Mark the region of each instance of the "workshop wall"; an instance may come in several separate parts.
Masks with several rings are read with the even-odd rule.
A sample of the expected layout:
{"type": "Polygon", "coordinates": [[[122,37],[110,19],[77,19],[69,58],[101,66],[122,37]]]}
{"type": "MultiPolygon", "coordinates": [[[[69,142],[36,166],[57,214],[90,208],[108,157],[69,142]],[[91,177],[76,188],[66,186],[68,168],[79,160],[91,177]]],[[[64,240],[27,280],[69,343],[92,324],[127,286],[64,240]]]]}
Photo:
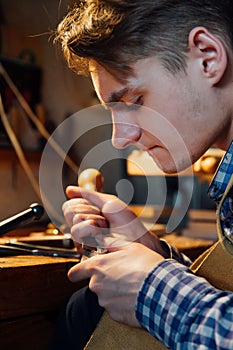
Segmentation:
{"type": "MultiPolygon", "coordinates": [[[[68,4],[72,2],[67,0],[34,1],[28,0],[14,0],[8,1],[0,0],[0,57],[5,57],[41,68],[41,85],[39,86],[41,98],[39,109],[41,113],[41,119],[50,133],[67,118],[74,113],[98,102],[94,95],[93,88],[89,78],[78,76],[67,67],[60,51],[54,44],[54,32],[58,23],[65,14],[68,4]]],[[[0,151],[0,220],[21,210],[33,202],[40,200],[35,194],[22,168],[15,157],[8,159],[0,151]]],[[[31,153],[43,150],[44,142],[20,107],[15,101],[14,106],[14,115],[18,115],[17,130],[20,143],[23,148],[31,153]]],[[[100,135],[89,133],[75,150],[76,154],[73,154],[75,161],[81,159],[86,146],[90,141],[94,146],[95,138],[98,143],[100,135]]],[[[111,188],[114,177],[118,177],[118,169],[113,164],[112,171],[114,175],[105,180],[105,185],[107,189],[111,188]]],[[[38,178],[39,161],[36,155],[36,160],[31,164],[34,175],[38,178]]],[[[110,116],[104,113],[104,117],[98,116],[100,123],[102,117],[104,122],[110,120],[110,116]]],[[[5,150],[6,145],[1,146],[1,134],[0,136],[0,150],[5,150]]],[[[83,122],[89,125],[90,121],[86,118],[83,122]]],[[[107,133],[111,134],[110,125],[107,133]]]]}

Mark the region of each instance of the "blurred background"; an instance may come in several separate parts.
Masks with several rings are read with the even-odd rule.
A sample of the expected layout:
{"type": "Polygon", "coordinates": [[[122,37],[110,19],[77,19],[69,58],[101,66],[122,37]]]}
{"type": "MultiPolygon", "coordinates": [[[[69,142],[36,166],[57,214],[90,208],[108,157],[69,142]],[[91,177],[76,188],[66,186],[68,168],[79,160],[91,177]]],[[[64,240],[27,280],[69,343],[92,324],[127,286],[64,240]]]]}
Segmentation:
{"type": "MultiPolygon", "coordinates": [[[[54,44],[54,33],[58,24],[74,1],[62,0],[39,0],[35,1],[27,0],[0,0],[0,61],[14,83],[46,129],[51,133],[68,117],[76,112],[98,103],[89,78],[78,76],[67,68],[61,53],[54,44]]],[[[0,219],[7,217],[26,207],[31,203],[39,200],[19,162],[2,122],[0,122],[0,219]]],[[[158,206],[162,205],[164,195],[161,191],[164,185],[164,175],[162,179],[156,172],[147,177],[137,172],[127,170],[127,159],[132,152],[131,148],[121,152],[112,149],[108,151],[112,153],[112,160],[104,162],[101,169],[105,178],[104,191],[117,194],[123,199],[128,196],[125,189],[127,183],[116,186],[122,178],[131,181],[133,192],[131,200],[132,205],[142,205],[148,201],[148,193],[153,187],[153,194],[147,204],[158,206]]],[[[1,74],[0,79],[1,93],[6,114],[25,154],[35,177],[38,178],[38,172],[41,154],[46,141],[27,117],[11,89],[1,74]]],[[[192,191],[189,209],[201,211],[204,216],[210,213],[211,221],[215,207],[206,194],[211,176],[208,171],[203,175],[196,174],[194,180],[194,190],[191,189],[190,177],[186,176],[183,182],[182,192],[177,193],[178,183],[176,176],[165,178],[167,189],[165,208],[172,208],[179,195],[179,203],[184,202],[188,192],[192,191]]],[[[104,140],[110,140],[111,134],[110,115],[103,111],[97,117],[104,125],[94,129],[91,126],[92,120],[87,117],[80,124],[89,125],[91,130],[80,137],[72,148],[70,156],[79,167],[87,152],[104,140]]],[[[64,175],[64,186],[69,183],[76,183],[77,175],[65,168],[64,175]]],[[[180,224],[180,229],[186,227],[190,216],[188,213],[180,224]]],[[[84,163],[85,167],[92,167],[91,158],[84,163]]],[[[163,224],[167,219],[169,211],[160,220],[163,224]]]]}

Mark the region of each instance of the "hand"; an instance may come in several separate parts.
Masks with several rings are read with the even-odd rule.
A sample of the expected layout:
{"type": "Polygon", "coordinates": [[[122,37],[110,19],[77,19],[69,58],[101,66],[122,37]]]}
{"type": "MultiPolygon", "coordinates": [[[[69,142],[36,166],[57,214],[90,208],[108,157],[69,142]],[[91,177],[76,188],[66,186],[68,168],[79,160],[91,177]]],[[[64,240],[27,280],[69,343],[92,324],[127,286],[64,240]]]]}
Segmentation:
{"type": "Polygon", "coordinates": [[[123,244],[127,243],[130,241],[138,241],[144,244],[150,248],[157,251],[161,254],[163,253],[159,240],[156,236],[152,236],[146,229],[139,219],[129,208],[125,203],[115,196],[107,194],[91,191],[75,186],[69,186],[66,191],[70,200],[64,203],[63,208],[64,215],[68,224],[71,228],[72,237],[80,249],[81,242],[87,243],[89,238],[89,246],[91,244],[109,248],[115,246],[119,246],[119,241],[123,244]],[[95,239],[95,244],[93,244],[93,239],[95,239]]]}
{"type": "Polygon", "coordinates": [[[68,274],[69,279],[73,282],[80,281],[86,279],[90,279],[89,286],[92,291],[97,294],[100,305],[106,309],[114,320],[124,323],[134,327],[140,327],[135,315],[135,306],[139,291],[146,277],[159,262],[163,260],[162,256],[158,254],[138,243],[129,243],[118,250],[110,250],[109,254],[97,255],[78,264],[71,268],[68,274]]]}

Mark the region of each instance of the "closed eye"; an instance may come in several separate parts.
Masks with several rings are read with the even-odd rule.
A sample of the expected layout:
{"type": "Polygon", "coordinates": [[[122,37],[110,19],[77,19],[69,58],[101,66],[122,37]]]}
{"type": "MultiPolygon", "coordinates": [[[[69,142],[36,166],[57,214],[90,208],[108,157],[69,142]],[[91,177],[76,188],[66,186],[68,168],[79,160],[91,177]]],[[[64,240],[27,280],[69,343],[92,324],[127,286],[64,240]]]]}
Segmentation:
{"type": "Polygon", "coordinates": [[[141,96],[139,96],[135,103],[137,105],[143,105],[143,97],[141,96]]]}
{"type": "Polygon", "coordinates": [[[128,101],[123,100],[123,99],[117,102],[113,102],[106,104],[104,103],[102,104],[105,109],[110,111],[114,108],[120,109],[124,108],[124,105],[127,109],[128,110],[132,110],[137,109],[141,106],[143,105],[143,96],[140,95],[134,102],[128,101]]]}
{"type": "Polygon", "coordinates": [[[137,109],[141,106],[143,105],[143,96],[139,96],[135,102],[129,102],[131,103],[127,102],[129,103],[125,102],[125,103],[128,109],[132,110],[137,109]]]}

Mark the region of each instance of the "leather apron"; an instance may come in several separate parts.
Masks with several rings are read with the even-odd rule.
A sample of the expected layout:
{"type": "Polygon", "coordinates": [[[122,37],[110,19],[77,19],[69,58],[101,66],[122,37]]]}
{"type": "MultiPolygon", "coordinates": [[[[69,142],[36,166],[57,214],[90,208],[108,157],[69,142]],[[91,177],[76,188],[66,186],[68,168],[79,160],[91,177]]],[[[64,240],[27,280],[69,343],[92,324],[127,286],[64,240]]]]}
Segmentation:
{"type": "MultiPolygon", "coordinates": [[[[230,181],[218,207],[217,212],[217,228],[219,239],[214,245],[200,256],[190,267],[194,274],[205,278],[210,284],[219,289],[224,290],[233,291],[233,278],[228,276],[233,276],[233,244],[225,237],[221,227],[220,215],[222,203],[230,190],[233,186],[233,174],[230,181]]],[[[133,328],[115,321],[110,318],[107,312],[104,313],[100,321],[85,348],[85,350],[163,350],[167,349],[164,345],[143,329],[133,328]]]]}

